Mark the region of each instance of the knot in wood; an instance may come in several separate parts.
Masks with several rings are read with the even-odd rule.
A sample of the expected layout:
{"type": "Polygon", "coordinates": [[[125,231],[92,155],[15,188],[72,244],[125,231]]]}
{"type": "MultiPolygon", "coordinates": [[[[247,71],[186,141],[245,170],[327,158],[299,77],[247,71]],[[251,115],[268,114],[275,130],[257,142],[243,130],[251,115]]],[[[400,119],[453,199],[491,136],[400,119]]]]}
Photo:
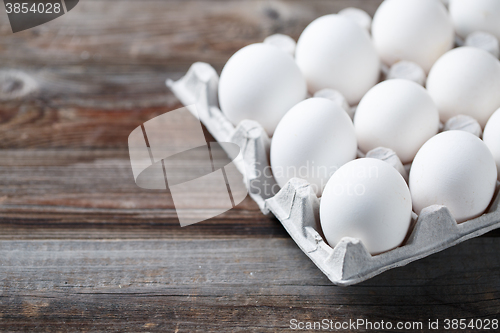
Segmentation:
{"type": "Polygon", "coordinates": [[[38,90],[38,84],[31,76],[24,72],[17,70],[0,70],[0,100],[4,101],[22,98],[32,94],[38,90]]]}

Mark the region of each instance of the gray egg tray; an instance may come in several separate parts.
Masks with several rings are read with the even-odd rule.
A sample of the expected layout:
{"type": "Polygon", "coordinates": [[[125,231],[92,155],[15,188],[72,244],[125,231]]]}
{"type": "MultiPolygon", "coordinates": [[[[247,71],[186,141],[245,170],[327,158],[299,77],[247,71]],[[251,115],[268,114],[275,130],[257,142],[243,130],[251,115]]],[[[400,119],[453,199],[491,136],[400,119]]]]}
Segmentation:
{"type": "Polygon", "coordinates": [[[218,108],[217,90],[218,86],[218,75],[212,67],[205,63],[194,63],[183,78],[177,81],[167,80],[167,85],[185,106],[195,105],[199,119],[218,142],[232,142],[240,146],[241,152],[234,162],[241,173],[250,195],[264,214],[273,213],[300,248],[335,285],[348,286],[364,281],[392,268],[399,267],[500,227],[500,207],[499,182],[495,196],[486,214],[474,219],[458,224],[445,206],[431,206],[424,209],[419,217],[415,216],[407,237],[402,246],[375,256],[370,255],[360,240],[346,237],[333,248],[328,245],[322,236],[319,221],[319,200],[305,180],[295,178],[291,180],[275,195],[263,196],[263,186],[272,186],[276,182],[269,174],[270,169],[268,160],[270,140],[266,133],[256,121],[244,120],[235,128],[218,108]]]}

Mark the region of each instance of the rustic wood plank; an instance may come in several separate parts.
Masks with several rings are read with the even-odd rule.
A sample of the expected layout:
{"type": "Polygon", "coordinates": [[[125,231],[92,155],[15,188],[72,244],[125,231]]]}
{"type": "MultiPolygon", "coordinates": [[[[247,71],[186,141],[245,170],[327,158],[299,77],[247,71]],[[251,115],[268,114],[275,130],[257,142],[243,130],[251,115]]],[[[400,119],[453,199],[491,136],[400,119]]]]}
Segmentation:
{"type": "Polygon", "coordinates": [[[1,284],[0,311],[3,315],[0,326],[4,330],[54,330],[137,331],[145,328],[156,331],[203,332],[214,331],[252,331],[265,332],[288,331],[289,319],[308,320],[345,320],[363,318],[373,321],[425,321],[432,319],[459,318],[498,318],[500,306],[500,258],[496,255],[500,249],[500,243],[490,238],[475,239],[405,267],[393,270],[360,285],[346,288],[332,286],[290,239],[243,239],[237,240],[201,240],[187,241],[169,240],[133,241],[4,241],[0,243],[0,255],[3,259],[1,284]]]}
{"type": "MultiPolygon", "coordinates": [[[[65,147],[92,148],[114,148],[119,147],[126,148],[128,136],[132,130],[147,120],[181,106],[175,99],[170,102],[159,102],[154,106],[140,107],[141,101],[148,100],[151,104],[155,103],[144,96],[140,99],[136,99],[134,103],[126,108],[122,108],[118,105],[99,108],[80,105],[73,95],[73,101],[58,103],[57,99],[36,98],[29,101],[4,103],[0,106],[2,122],[0,124],[0,148],[61,148],[65,147]]],[[[75,97],[82,100],[83,104],[90,103],[104,105],[111,102],[115,97],[108,97],[97,99],[90,96],[85,100],[80,96],[75,97]]],[[[173,97],[168,95],[165,87],[164,91],[156,96],[163,100],[173,97]]],[[[124,99],[122,103],[128,103],[124,99]]]]}
{"type": "Polygon", "coordinates": [[[270,34],[278,32],[290,34],[296,39],[307,24],[318,16],[335,12],[349,6],[359,6],[372,14],[380,1],[376,0],[349,1],[345,0],[328,1],[316,0],[305,3],[300,1],[128,1],[105,1],[91,0],[82,2],[68,14],[41,26],[15,34],[11,34],[5,12],[0,11],[0,73],[7,71],[12,75],[0,76],[0,148],[99,147],[123,147],[131,130],[147,119],[181,106],[164,85],[165,78],[177,79],[194,61],[207,61],[219,70],[235,51],[248,44],[261,41],[270,34]]]}
{"type": "Polygon", "coordinates": [[[217,217],[216,221],[210,221],[188,228],[180,229],[170,192],[140,189],[134,182],[127,150],[0,150],[0,222],[0,239],[80,238],[80,233],[97,238],[154,238],[161,234],[165,234],[172,238],[180,238],[225,237],[236,238],[241,236],[264,237],[274,236],[283,237],[286,233],[275,219],[262,215],[255,202],[248,198],[235,208],[217,217]]]}
{"type": "Polygon", "coordinates": [[[343,8],[353,6],[363,8],[372,14],[382,0],[335,0],[281,1],[247,0],[238,1],[210,0],[183,1],[179,0],[113,1],[90,0],[82,1],[69,13],[41,26],[12,35],[5,11],[0,11],[0,63],[4,66],[16,66],[87,65],[95,63],[120,65],[149,64],[184,70],[194,61],[205,61],[220,67],[238,49],[249,44],[262,41],[266,36],[275,33],[285,33],[297,38],[308,23],[319,16],[337,12],[343,8]]]}

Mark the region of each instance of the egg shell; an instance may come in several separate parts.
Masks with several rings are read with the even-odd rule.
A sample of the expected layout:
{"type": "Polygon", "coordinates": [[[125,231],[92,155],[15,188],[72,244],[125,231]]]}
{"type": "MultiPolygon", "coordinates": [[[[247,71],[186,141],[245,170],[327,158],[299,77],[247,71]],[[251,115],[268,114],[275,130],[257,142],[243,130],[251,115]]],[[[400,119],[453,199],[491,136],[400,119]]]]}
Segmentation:
{"type": "Polygon", "coordinates": [[[428,73],[432,66],[439,57],[452,48],[454,41],[454,30],[446,9],[440,1],[432,0],[385,0],[377,10],[373,18],[372,31],[373,40],[379,55],[384,63],[389,66],[401,60],[413,61],[422,67],[428,73]]]}
{"type": "Polygon", "coordinates": [[[313,97],[317,97],[329,99],[339,105],[343,109],[347,112],[351,119],[353,118],[354,114],[353,110],[352,110],[344,96],[339,92],[335,90],[327,88],[316,92],[313,97]]]}
{"type": "Polygon", "coordinates": [[[500,1],[496,0],[450,0],[449,7],[450,16],[455,28],[456,32],[460,37],[465,38],[470,34],[477,31],[481,31],[490,33],[496,36],[500,41],[500,1]]]}
{"type": "Polygon", "coordinates": [[[293,106],[304,99],[307,93],[307,86],[302,74],[294,61],[293,57],[275,46],[261,43],[246,46],[234,54],[225,65],[220,76],[219,87],[219,101],[221,109],[228,119],[235,125],[245,119],[255,120],[261,124],[268,134],[272,135],[277,125],[285,113],[293,106]]]}
{"type": "Polygon", "coordinates": [[[325,98],[310,98],[296,105],[284,116],[277,128],[271,143],[270,160],[273,174],[279,186],[283,187],[290,179],[295,177],[304,179],[308,181],[319,197],[323,189],[331,175],[344,164],[356,158],[357,144],[353,124],[347,113],[337,104],[325,98]]]}
{"type": "Polygon", "coordinates": [[[416,155],[410,171],[409,184],[415,212],[419,215],[423,208],[433,205],[445,205],[459,223],[476,217],[484,213],[490,203],[495,191],[497,175],[497,170],[493,156],[484,142],[474,135],[464,131],[453,130],[440,133],[426,142],[416,155]]]}
{"type": "Polygon", "coordinates": [[[313,94],[318,91],[327,88],[338,90],[347,100],[350,105],[355,105],[370,88],[377,83],[380,73],[380,62],[368,32],[350,19],[338,14],[333,14],[318,18],[308,25],[299,38],[296,50],[296,61],[308,84],[309,91],[313,94]]]}
{"type": "Polygon", "coordinates": [[[357,108],[354,119],[355,130],[360,150],[365,153],[377,147],[384,147],[392,149],[396,153],[403,163],[408,163],[412,161],[417,152],[424,143],[438,132],[439,124],[439,115],[437,107],[428,93],[422,86],[412,81],[400,79],[383,81],[371,89],[363,98],[357,108]]]}
{"type": "Polygon", "coordinates": [[[498,176],[500,181],[500,109],[498,109],[492,116],[489,120],[484,130],[483,140],[488,147],[494,158],[497,166],[498,176]]]}
{"type": "Polygon", "coordinates": [[[320,205],[320,221],[323,232],[329,244],[333,247],[344,237],[351,237],[360,239],[371,254],[376,254],[390,250],[400,245],[403,241],[408,231],[411,221],[412,207],[411,196],[406,182],[397,170],[387,163],[377,159],[367,158],[361,158],[348,163],[339,169],[331,178],[325,188],[320,205]]]}
{"type": "Polygon", "coordinates": [[[500,107],[500,61],[489,53],[481,49],[469,47],[460,47],[446,53],[438,60],[429,73],[426,86],[429,93],[438,107],[441,120],[444,123],[453,117],[461,114],[473,117],[484,127],[487,121],[494,111],[500,107]]]}
{"type": "Polygon", "coordinates": [[[371,29],[372,19],[368,13],[358,8],[350,7],[342,9],[338,13],[338,14],[346,17],[352,20],[365,30],[369,32],[371,29]]]}
{"type": "Polygon", "coordinates": [[[265,44],[276,46],[284,51],[288,54],[292,56],[294,56],[295,53],[296,43],[294,39],[287,35],[281,34],[275,34],[264,38],[266,39],[262,42],[265,44]]]}

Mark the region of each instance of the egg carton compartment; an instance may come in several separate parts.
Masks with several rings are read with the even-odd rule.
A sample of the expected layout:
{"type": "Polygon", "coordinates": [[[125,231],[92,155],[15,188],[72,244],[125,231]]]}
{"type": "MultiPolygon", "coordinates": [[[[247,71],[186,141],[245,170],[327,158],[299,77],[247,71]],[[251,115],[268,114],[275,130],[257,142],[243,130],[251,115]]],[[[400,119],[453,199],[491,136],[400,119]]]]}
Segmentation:
{"type": "Polygon", "coordinates": [[[359,239],[345,237],[332,249],[322,236],[319,221],[319,206],[320,200],[305,180],[294,178],[276,193],[268,189],[277,189],[276,183],[270,172],[268,158],[269,154],[270,140],[263,128],[256,121],[244,120],[235,128],[219,110],[217,98],[218,76],[215,70],[207,63],[194,63],[185,76],[177,81],[167,80],[166,84],[186,107],[194,113],[218,142],[233,142],[240,147],[241,151],[234,163],[243,175],[245,184],[253,200],[257,203],[264,214],[272,213],[281,223],[300,248],[335,285],[348,286],[367,280],[387,270],[402,266],[493,230],[500,227],[500,183],[498,182],[495,196],[487,212],[480,217],[458,224],[446,207],[436,205],[425,208],[418,217],[414,214],[414,220],[410,231],[403,245],[387,252],[372,256],[359,239]]]}

